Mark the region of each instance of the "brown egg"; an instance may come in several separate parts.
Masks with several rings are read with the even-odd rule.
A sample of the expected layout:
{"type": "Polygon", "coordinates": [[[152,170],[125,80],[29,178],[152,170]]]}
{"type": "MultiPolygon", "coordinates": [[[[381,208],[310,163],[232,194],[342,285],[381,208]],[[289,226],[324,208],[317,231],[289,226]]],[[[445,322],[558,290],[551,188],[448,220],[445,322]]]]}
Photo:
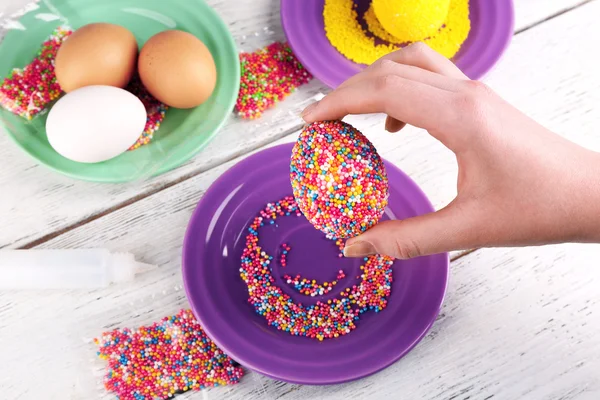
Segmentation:
{"type": "Polygon", "coordinates": [[[66,93],[81,87],[93,85],[104,85],[125,88],[135,70],[138,47],[134,35],[124,27],[106,23],[92,23],[84,26],[75,31],[61,46],[56,57],[55,73],[59,84],[66,93]]]}
{"type": "Polygon", "coordinates": [[[200,105],[209,98],[215,88],[217,76],[216,67],[212,55],[204,43],[190,33],[176,30],[169,30],[157,34],[149,39],[142,48],[138,61],[138,72],[145,87],[156,98],[167,105],[177,108],[190,108],[200,105]]]}

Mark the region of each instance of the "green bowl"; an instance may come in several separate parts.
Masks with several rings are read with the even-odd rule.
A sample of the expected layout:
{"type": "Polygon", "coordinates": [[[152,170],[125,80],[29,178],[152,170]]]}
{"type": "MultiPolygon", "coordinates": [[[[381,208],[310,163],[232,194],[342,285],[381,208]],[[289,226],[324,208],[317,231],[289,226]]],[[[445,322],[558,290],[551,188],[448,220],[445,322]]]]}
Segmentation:
{"type": "Polygon", "coordinates": [[[239,56],[234,41],[225,24],[216,13],[202,0],[53,0],[40,2],[38,8],[30,11],[19,20],[22,28],[8,31],[0,44],[0,79],[6,77],[14,67],[22,68],[33,60],[41,44],[58,26],[67,25],[74,29],[90,23],[105,22],[117,24],[128,28],[135,36],[140,47],[154,34],[169,29],[177,29],[190,32],[204,42],[211,52],[215,61],[218,75],[216,87],[211,97],[203,104],[193,109],[186,110],[170,108],[151,143],[102,163],[88,164],[71,161],[58,154],[50,145],[47,139],[45,128],[46,115],[39,115],[28,121],[0,107],[0,121],[7,132],[18,145],[43,165],[68,176],[84,180],[100,182],[124,182],[142,179],[164,173],[184,163],[208,144],[231,114],[238,94],[240,78],[239,56]]]}

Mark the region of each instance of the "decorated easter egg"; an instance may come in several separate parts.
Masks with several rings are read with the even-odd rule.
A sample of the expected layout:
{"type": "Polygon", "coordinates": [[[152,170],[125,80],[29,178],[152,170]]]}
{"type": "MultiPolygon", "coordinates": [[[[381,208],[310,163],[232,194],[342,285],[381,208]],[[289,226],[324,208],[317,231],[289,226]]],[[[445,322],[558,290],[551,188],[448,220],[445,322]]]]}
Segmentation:
{"type": "Polygon", "coordinates": [[[49,143],[61,155],[71,160],[83,163],[95,163],[105,161],[115,157],[124,152],[135,143],[145,128],[147,114],[143,103],[135,96],[126,90],[111,86],[87,86],[73,91],[67,94],[58,101],[50,111],[46,123],[46,130],[49,143]]]}
{"type": "Polygon", "coordinates": [[[450,6],[450,0],[373,0],[372,5],[376,16],[383,27],[392,35],[404,41],[418,41],[423,40],[435,34],[443,25],[447,17],[450,6]]]}
{"type": "Polygon", "coordinates": [[[302,213],[316,228],[333,238],[349,238],[359,235],[376,224],[383,215],[389,195],[388,182],[384,164],[371,142],[360,132],[352,126],[341,121],[322,121],[307,125],[301,132],[292,152],[290,171],[291,182],[294,196],[302,213]]]}

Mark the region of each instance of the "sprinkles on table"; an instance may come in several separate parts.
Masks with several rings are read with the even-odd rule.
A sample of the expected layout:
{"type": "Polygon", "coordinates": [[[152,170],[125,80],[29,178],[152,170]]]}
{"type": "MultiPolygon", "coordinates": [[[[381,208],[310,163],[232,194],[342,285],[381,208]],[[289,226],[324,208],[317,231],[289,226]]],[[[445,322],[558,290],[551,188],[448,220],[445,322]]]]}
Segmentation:
{"type": "Polygon", "coordinates": [[[291,285],[302,294],[313,297],[323,295],[329,293],[336,286],[338,282],[346,276],[343,270],[339,270],[335,280],[331,282],[324,282],[320,284],[315,280],[303,278],[298,274],[295,278],[287,274],[283,276],[287,283],[291,285]]]}
{"type": "Polygon", "coordinates": [[[291,93],[298,87],[310,81],[312,77],[298,61],[287,43],[275,42],[255,52],[240,54],[241,70],[241,77],[240,88],[235,108],[238,114],[245,119],[255,119],[260,117],[264,111],[272,107],[291,93]]]}
{"type": "Polygon", "coordinates": [[[248,290],[249,300],[256,312],[264,317],[269,325],[295,336],[304,336],[322,341],[327,338],[336,338],[347,334],[354,330],[361,314],[369,310],[379,312],[387,306],[387,298],[391,292],[393,259],[385,256],[372,256],[364,259],[365,263],[361,268],[362,272],[359,283],[347,288],[339,297],[307,306],[295,302],[276,285],[269,266],[274,258],[262,249],[259,242],[259,234],[262,226],[269,225],[280,217],[301,215],[297,204],[292,196],[288,196],[275,203],[270,203],[257,215],[249,226],[241,261],[240,275],[248,290]]]}
{"type": "Polygon", "coordinates": [[[364,232],[377,223],[383,214],[388,201],[388,182],[384,165],[375,148],[364,135],[350,125],[341,121],[325,121],[309,124],[303,129],[292,151],[290,175],[294,196],[302,212],[313,225],[328,236],[336,239],[354,237],[364,232]]]}
{"type": "Polygon", "coordinates": [[[0,104],[7,110],[28,120],[44,110],[47,105],[58,98],[62,92],[54,74],[54,61],[59,48],[62,43],[72,32],[68,27],[59,27],[45,40],[33,61],[22,69],[17,68],[13,69],[8,77],[3,80],[0,86],[0,104]]]}
{"type": "Polygon", "coordinates": [[[119,400],[143,400],[166,399],[181,392],[238,383],[244,371],[239,367],[208,338],[190,310],[182,310],[176,315],[164,318],[159,322],[133,330],[127,328],[104,333],[101,338],[93,340],[99,346],[98,357],[108,361],[108,365],[104,383],[107,390],[116,394],[119,400]]]}

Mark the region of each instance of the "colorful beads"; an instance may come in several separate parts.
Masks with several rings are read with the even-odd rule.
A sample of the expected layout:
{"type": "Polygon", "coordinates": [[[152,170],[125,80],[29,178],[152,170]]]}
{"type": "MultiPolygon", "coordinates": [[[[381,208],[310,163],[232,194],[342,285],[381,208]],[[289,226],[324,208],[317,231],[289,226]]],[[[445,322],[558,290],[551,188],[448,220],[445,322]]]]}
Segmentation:
{"type": "Polygon", "coordinates": [[[343,240],[338,238],[339,239],[336,239],[335,243],[338,247],[340,252],[339,251],[338,257],[341,258],[343,257],[343,253],[345,245],[344,241],[343,240]]]}
{"type": "Polygon", "coordinates": [[[0,89],[0,104],[7,110],[28,120],[43,111],[47,105],[58,98],[61,94],[61,90],[54,73],[54,61],[59,48],[62,43],[72,32],[68,27],[59,27],[45,40],[33,61],[22,69],[14,68],[8,77],[1,82],[0,89]]]}
{"type": "Polygon", "coordinates": [[[247,119],[255,119],[260,117],[264,111],[272,107],[291,93],[298,87],[310,81],[313,77],[303,67],[294,55],[287,43],[275,42],[264,48],[252,53],[240,53],[241,69],[241,77],[240,88],[235,108],[241,117],[247,119]]]}
{"type": "Polygon", "coordinates": [[[332,238],[347,238],[357,236],[376,224],[384,213],[388,197],[388,182],[384,165],[375,148],[365,136],[349,124],[339,121],[324,121],[310,124],[303,129],[292,151],[290,174],[294,196],[301,211],[314,226],[332,238]]]}
{"type": "Polygon", "coordinates": [[[146,89],[141,82],[139,76],[135,75],[132,79],[127,88],[128,91],[137,96],[144,105],[147,113],[147,120],[145,128],[139,139],[129,148],[129,152],[149,143],[152,139],[155,132],[159,129],[168,108],[167,106],[152,96],[146,89]]]}
{"type": "MultiPolygon", "coordinates": [[[[450,0],[449,8],[443,25],[435,34],[425,36],[415,39],[415,32],[425,32],[422,26],[414,27],[403,36],[395,36],[386,31],[377,17],[372,3],[363,15],[359,15],[356,8],[356,3],[352,0],[325,0],[323,12],[325,31],[327,37],[332,46],[347,58],[357,63],[369,65],[383,56],[415,41],[423,41],[436,51],[448,58],[454,57],[468,36],[471,27],[469,16],[469,0],[450,0]],[[363,22],[367,29],[363,29],[363,22]]],[[[416,3],[423,3],[425,7],[437,7],[437,2],[418,0],[403,0],[402,4],[412,10],[416,9],[416,3]]],[[[425,17],[422,13],[416,13],[417,20],[415,25],[428,24],[430,19],[425,17]]],[[[382,0],[386,2],[391,2],[396,0],[382,0]]]]}
{"type": "Polygon", "coordinates": [[[277,218],[285,216],[301,215],[298,206],[291,195],[275,203],[270,203],[257,215],[249,226],[246,244],[241,259],[240,276],[247,286],[250,303],[258,314],[263,316],[269,325],[295,336],[302,336],[322,341],[327,338],[336,338],[347,334],[354,330],[361,314],[370,310],[378,312],[387,307],[387,298],[391,292],[393,259],[382,256],[372,256],[364,259],[365,263],[361,268],[360,280],[354,285],[346,288],[339,297],[323,301],[318,301],[313,305],[306,306],[295,302],[276,285],[270,266],[273,259],[259,244],[259,229],[266,225],[273,225],[277,218]]]}
{"type": "Polygon", "coordinates": [[[181,310],[177,315],[163,318],[160,322],[134,330],[126,328],[104,333],[101,338],[93,340],[99,346],[98,357],[108,361],[107,373],[104,382],[107,390],[116,394],[119,400],[142,400],[167,399],[181,392],[238,383],[244,371],[239,367],[208,338],[190,310],[181,310]]]}
{"type": "Polygon", "coordinates": [[[320,284],[315,280],[303,278],[299,275],[295,277],[285,274],[284,278],[288,284],[293,285],[294,288],[302,294],[313,297],[317,296],[321,296],[330,292],[336,286],[338,282],[346,276],[343,270],[339,270],[336,280],[329,282],[324,282],[320,284]]]}
{"type": "Polygon", "coordinates": [[[281,246],[282,250],[281,249],[280,264],[283,266],[281,267],[285,267],[287,264],[287,255],[291,249],[291,247],[285,243],[284,242],[281,246]]]}

